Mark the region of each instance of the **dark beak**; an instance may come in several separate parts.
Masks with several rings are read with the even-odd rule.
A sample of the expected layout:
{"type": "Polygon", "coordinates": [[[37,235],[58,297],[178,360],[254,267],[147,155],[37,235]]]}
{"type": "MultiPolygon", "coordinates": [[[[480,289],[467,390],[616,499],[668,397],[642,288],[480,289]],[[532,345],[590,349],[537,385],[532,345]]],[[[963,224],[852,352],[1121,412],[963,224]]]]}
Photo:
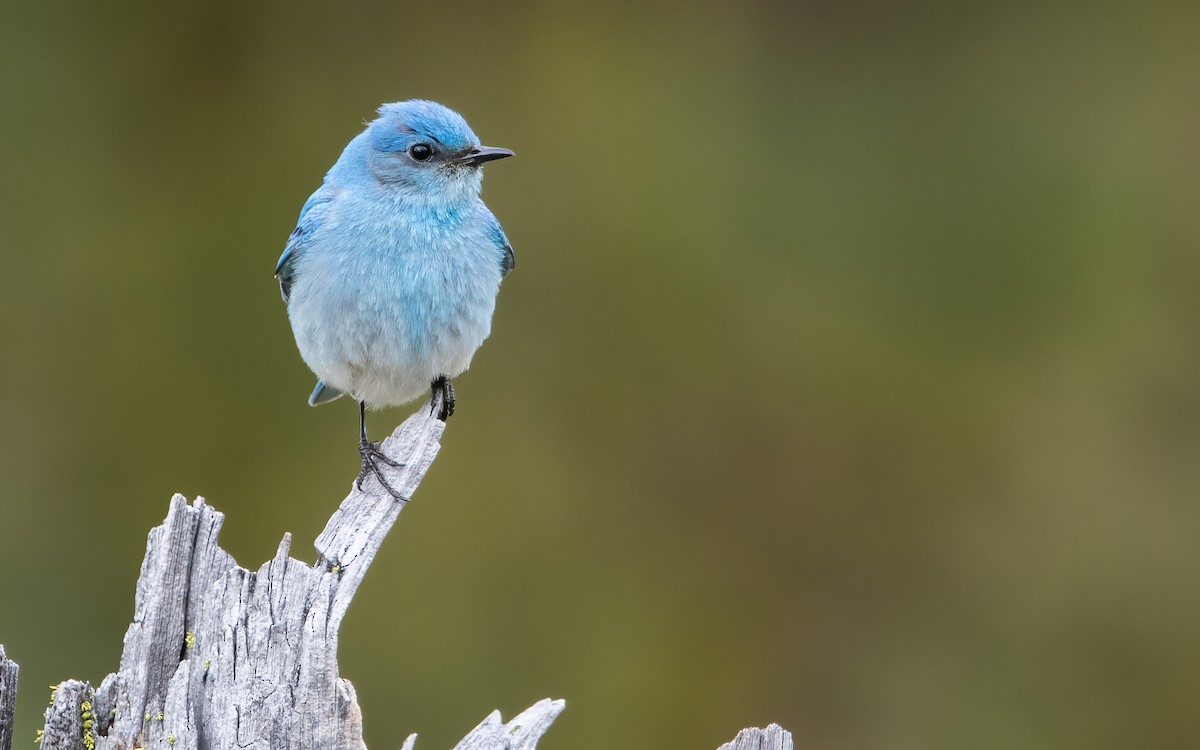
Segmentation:
{"type": "Polygon", "coordinates": [[[487,162],[509,157],[514,156],[514,152],[508,149],[495,147],[477,146],[471,148],[458,159],[459,163],[472,166],[478,166],[487,162]]]}

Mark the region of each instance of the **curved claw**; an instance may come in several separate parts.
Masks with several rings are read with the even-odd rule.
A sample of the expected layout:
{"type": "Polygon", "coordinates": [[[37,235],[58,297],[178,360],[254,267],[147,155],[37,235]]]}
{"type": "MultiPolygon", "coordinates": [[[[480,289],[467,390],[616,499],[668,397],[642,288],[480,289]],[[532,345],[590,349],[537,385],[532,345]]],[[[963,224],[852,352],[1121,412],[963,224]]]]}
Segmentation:
{"type": "Polygon", "coordinates": [[[363,490],[363,481],[369,474],[375,476],[379,483],[388,494],[399,501],[407,503],[409,499],[404,497],[391,486],[384,476],[378,464],[383,463],[394,468],[404,468],[404,464],[389,457],[380,449],[380,443],[365,441],[360,443],[359,449],[362,462],[362,467],[356,479],[356,485],[359,490],[363,490]]]}

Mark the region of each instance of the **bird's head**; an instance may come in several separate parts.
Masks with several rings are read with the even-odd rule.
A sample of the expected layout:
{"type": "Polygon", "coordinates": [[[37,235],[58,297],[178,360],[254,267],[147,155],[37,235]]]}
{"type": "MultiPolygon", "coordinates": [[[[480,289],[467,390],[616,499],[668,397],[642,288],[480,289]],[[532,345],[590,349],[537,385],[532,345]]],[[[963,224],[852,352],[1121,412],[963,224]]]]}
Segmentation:
{"type": "Polygon", "coordinates": [[[461,115],[437,103],[423,100],[411,100],[382,105],[378,111],[379,117],[368,125],[366,133],[371,147],[368,162],[369,170],[384,185],[409,195],[447,203],[468,202],[480,195],[483,163],[514,155],[511,150],[483,146],[461,115]]]}

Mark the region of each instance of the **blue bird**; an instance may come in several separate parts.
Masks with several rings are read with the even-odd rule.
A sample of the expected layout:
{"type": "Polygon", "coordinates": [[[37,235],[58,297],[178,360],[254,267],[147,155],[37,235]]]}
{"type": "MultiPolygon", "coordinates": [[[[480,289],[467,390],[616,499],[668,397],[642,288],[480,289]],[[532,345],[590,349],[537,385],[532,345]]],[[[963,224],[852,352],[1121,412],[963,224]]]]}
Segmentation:
{"type": "Polygon", "coordinates": [[[454,411],[455,399],[451,379],[465,371],[488,334],[501,279],[514,267],[514,252],[500,225],[480,198],[483,163],[515,155],[508,149],[483,146],[461,115],[432,101],[412,100],[381,105],[376,119],[351,141],[305,205],[275,270],[300,355],[319,380],[307,402],[314,407],[348,394],[359,406],[359,447],[362,463],[357,486],[371,473],[392,496],[400,496],[385,480],[378,463],[399,466],[367,438],[364,411],[408,403],[429,390],[443,398],[439,419],[446,420],[454,411]]]}

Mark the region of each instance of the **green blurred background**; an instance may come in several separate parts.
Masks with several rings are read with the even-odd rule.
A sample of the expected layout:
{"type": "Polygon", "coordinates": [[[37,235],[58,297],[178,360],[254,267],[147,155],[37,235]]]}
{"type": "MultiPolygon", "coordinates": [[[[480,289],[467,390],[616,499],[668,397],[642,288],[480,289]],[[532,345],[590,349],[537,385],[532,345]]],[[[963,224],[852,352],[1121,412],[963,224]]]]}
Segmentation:
{"type": "MultiPolygon", "coordinates": [[[[171,493],[200,494],[228,515],[222,541],[241,563],[256,569],[289,529],[302,558],[358,470],[353,405],[305,406],[313,380],[298,357],[271,272],[303,201],[379,102],[426,96],[462,111],[486,143],[514,148],[520,157],[488,168],[485,196],[517,248],[517,271],[504,283],[492,337],[457,384],[460,403],[439,459],[369,573],[343,628],[340,665],[361,696],[368,747],[397,747],[411,730],[427,750],[451,746],[493,707],[510,715],[545,695],[569,700],[545,748],[714,748],[743,726],[782,722],[805,748],[1176,748],[1200,735],[1200,544],[1200,12],[1196,5],[621,2],[440,5],[218,2],[195,6],[7,2],[0,13],[0,640],[22,667],[19,742],[31,740],[51,682],[115,670],[147,530],[162,519],[171,493]]],[[[412,409],[377,414],[370,426],[381,437],[412,409]]]]}

